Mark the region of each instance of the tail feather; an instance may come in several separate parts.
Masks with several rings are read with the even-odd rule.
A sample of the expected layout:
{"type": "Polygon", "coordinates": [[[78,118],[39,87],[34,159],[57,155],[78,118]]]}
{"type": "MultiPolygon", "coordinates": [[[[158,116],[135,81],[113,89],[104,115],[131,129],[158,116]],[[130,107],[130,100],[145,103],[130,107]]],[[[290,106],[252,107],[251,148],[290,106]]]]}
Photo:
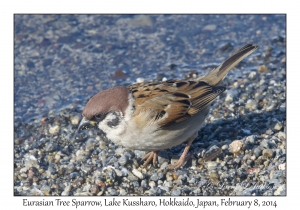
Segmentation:
{"type": "Polygon", "coordinates": [[[207,83],[212,86],[215,86],[221,83],[222,81],[226,76],[229,71],[246,57],[255,51],[258,47],[259,46],[251,44],[247,44],[241,48],[220,65],[216,68],[204,76],[196,80],[200,81],[203,81],[207,83]]]}

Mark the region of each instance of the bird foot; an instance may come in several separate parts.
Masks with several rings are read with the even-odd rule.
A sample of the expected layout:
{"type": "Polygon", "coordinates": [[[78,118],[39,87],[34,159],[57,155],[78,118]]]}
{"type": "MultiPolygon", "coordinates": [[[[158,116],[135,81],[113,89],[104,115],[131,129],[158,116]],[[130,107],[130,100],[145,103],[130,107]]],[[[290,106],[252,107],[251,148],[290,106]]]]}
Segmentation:
{"type": "Polygon", "coordinates": [[[176,163],[172,164],[169,164],[166,169],[169,170],[177,169],[184,165],[185,162],[191,158],[191,155],[186,156],[182,156],[181,154],[181,156],[176,163]]]}
{"type": "Polygon", "coordinates": [[[153,160],[152,163],[153,161],[153,165],[155,165],[157,161],[158,151],[154,151],[147,153],[142,159],[142,161],[146,160],[145,161],[143,165],[145,167],[148,165],[151,160],[153,160]]]}

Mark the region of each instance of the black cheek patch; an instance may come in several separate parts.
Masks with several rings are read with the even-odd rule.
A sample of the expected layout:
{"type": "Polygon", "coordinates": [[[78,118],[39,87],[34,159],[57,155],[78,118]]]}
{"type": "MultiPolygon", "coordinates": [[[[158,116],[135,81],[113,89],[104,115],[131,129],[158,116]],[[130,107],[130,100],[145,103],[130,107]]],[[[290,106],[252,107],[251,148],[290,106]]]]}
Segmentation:
{"type": "Polygon", "coordinates": [[[116,118],[108,122],[107,123],[108,126],[112,128],[118,125],[120,121],[118,116],[117,118],[116,116],[116,118]]]}

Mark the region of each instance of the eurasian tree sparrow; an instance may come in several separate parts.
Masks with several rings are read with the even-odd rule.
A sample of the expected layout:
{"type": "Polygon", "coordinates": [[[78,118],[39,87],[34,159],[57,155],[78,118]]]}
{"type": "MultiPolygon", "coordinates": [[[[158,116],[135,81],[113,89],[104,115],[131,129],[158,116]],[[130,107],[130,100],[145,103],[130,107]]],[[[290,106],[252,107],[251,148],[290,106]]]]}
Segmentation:
{"type": "Polygon", "coordinates": [[[225,77],[229,71],[243,59],[255,51],[259,47],[252,44],[247,44],[230,57],[223,63],[216,68],[205,75],[194,80],[170,80],[162,82],[150,82],[138,83],[124,87],[118,86],[98,93],[90,99],[83,111],[83,118],[78,129],[94,121],[99,129],[103,131],[110,140],[129,149],[147,151],[151,151],[143,157],[145,167],[152,160],[156,163],[158,151],[173,147],[187,141],[187,145],[177,163],[168,165],[168,169],[177,169],[184,164],[188,152],[191,145],[209,112],[210,105],[226,88],[219,85],[225,77]]]}

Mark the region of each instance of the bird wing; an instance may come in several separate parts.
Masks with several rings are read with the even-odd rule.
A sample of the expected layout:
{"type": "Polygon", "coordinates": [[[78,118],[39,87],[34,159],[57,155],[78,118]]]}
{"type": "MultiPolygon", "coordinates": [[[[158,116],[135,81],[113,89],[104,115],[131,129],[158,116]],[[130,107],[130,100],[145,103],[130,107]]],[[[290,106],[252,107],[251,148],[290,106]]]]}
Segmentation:
{"type": "Polygon", "coordinates": [[[162,127],[166,127],[181,122],[198,113],[210,104],[219,95],[227,89],[221,86],[213,87],[202,81],[191,81],[181,80],[177,81],[173,80],[155,83],[148,82],[146,83],[139,83],[128,86],[135,99],[135,116],[144,116],[146,112],[149,123],[156,122],[162,127]],[[143,115],[139,114],[143,112],[143,115]]]}

